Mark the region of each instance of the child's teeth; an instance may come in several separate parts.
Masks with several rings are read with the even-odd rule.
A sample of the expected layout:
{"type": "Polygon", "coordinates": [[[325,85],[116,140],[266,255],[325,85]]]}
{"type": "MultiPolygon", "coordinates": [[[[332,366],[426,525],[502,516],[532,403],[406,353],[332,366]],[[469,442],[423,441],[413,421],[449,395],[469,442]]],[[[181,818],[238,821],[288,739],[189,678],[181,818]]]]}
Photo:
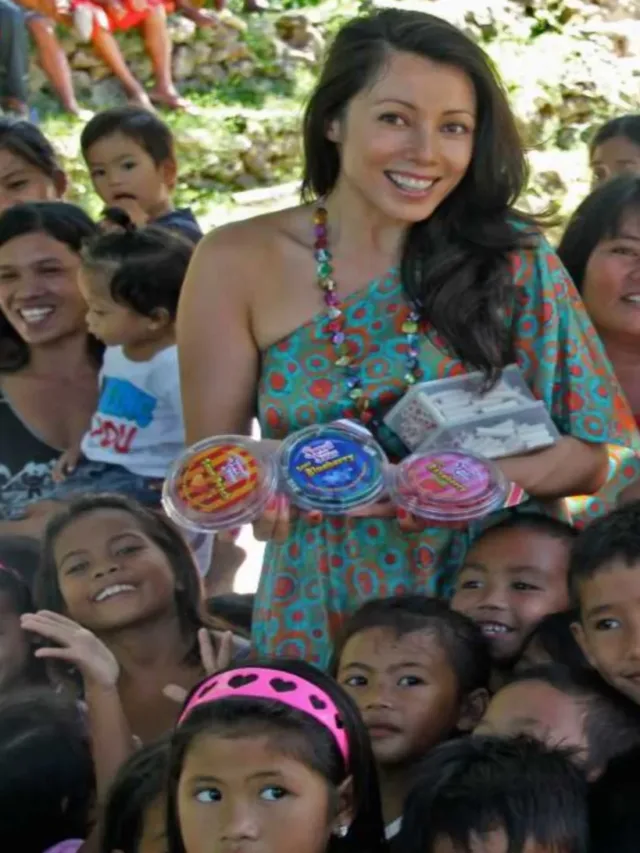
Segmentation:
{"type": "Polygon", "coordinates": [[[40,322],[52,313],[54,309],[50,307],[45,308],[21,309],[19,313],[25,322],[29,324],[33,323],[34,324],[40,322]]]}

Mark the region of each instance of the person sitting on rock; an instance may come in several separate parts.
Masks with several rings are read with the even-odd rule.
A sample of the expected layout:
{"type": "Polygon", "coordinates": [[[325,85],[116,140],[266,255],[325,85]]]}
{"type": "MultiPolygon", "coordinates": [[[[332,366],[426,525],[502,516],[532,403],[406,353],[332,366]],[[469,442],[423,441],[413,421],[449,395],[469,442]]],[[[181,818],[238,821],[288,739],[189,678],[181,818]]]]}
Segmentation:
{"type": "Polygon", "coordinates": [[[49,16],[59,23],[75,26],[92,45],[97,54],[122,85],[130,101],[151,110],[154,104],[171,109],[186,109],[190,103],[179,96],[173,81],[171,63],[172,45],[167,26],[167,13],[163,0],[90,0],[74,3],[69,0],[20,0],[25,7],[49,16]],[[131,71],[114,36],[114,31],[124,31],[134,28],[140,28],[144,41],[146,51],[152,63],[155,80],[155,87],[148,93],[131,71]],[[82,5],[85,14],[78,14],[82,5]]]}

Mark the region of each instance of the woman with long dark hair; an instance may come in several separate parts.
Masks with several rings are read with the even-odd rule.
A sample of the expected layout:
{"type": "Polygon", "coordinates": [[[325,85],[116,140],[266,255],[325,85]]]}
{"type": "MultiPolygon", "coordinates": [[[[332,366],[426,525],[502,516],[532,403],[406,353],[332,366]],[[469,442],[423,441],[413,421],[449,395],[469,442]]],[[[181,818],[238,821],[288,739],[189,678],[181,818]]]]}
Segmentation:
{"type": "MultiPolygon", "coordinates": [[[[581,204],[570,219],[558,248],[558,253],[581,295],[586,309],[600,337],[638,425],[640,426],[640,239],[640,176],[631,173],[612,178],[595,189],[581,204]]],[[[585,522],[614,507],[623,494],[627,499],[640,496],[640,458],[629,448],[619,446],[610,448],[611,475],[604,487],[595,495],[571,500],[570,505],[577,521],[585,522]]]]}
{"type": "Polygon", "coordinates": [[[0,215],[0,436],[0,533],[38,536],[51,509],[45,505],[53,487],[52,468],[60,453],[77,441],[78,436],[88,427],[97,399],[101,345],[88,335],[85,319],[86,307],[78,287],[81,245],[97,231],[94,223],[79,207],[62,202],[40,202],[15,205],[0,215]]]}
{"type": "MultiPolygon", "coordinates": [[[[535,498],[546,502],[598,490],[607,475],[606,443],[633,441],[633,425],[602,349],[566,273],[532,221],[513,210],[526,178],[525,157],[505,93],[484,52],[452,24],[419,12],[391,9],[349,22],[337,35],[306,111],[304,126],[306,204],[222,228],[208,236],[196,253],[184,287],[177,325],[188,441],[223,433],[246,433],[257,407],[265,438],[278,440],[307,424],[358,417],[383,443],[393,459],[402,456],[379,425],[385,412],[415,382],[480,369],[491,382],[509,362],[518,362],[533,393],[545,403],[564,438],[549,450],[501,461],[503,473],[535,498]]],[[[269,540],[253,625],[254,643],[261,652],[302,657],[323,665],[343,617],[369,597],[446,588],[467,544],[469,534],[432,526],[417,530],[385,504],[370,507],[365,517],[293,517],[280,497],[256,525],[257,536],[269,540]]]]}

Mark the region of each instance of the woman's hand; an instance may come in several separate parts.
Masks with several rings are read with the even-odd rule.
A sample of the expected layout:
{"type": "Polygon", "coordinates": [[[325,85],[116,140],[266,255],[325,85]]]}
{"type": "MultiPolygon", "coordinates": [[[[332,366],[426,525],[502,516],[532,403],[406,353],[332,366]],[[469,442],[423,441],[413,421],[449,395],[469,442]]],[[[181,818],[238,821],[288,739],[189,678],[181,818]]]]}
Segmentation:
{"type": "Polygon", "coordinates": [[[85,685],[89,688],[93,686],[108,689],[115,687],[119,677],[119,666],[114,655],[93,633],[65,616],[49,611],[43,610],[36,613],[25,613],[21,618],[21,626],[25,631],[36,634],[57,644],[56,646],[37,648],[34,653],[37,658],[59,660],[76,666],[82,675],[85,685]]]}
{"type": "MultiPolygon", "coordinates": [[[[227,668],[231,665],[233,654],[233,635],[231,631],[223,632],[211,632],[205,628],[201,628],[198,632],[198,641],[201,665],[206,676],[227,668]],[[217,642],[214,645],[214,637],[217,642]]],[[[163,694],[168,698],[178,703],[183,704],[189,692],[179,685],[172,684],[166,686],[163,690],[163,694]]]]}

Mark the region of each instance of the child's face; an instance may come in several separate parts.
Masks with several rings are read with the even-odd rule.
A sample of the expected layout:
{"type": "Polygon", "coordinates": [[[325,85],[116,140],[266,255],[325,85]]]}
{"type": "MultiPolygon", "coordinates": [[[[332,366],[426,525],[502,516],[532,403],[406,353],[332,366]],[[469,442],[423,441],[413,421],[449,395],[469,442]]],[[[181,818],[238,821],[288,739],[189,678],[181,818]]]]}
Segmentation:
{"type": "Polygon", "coordinates": [[[453,609],[470,617],[480,626],[489,643],[493,660],[500,664],[511,664],[517,657],[531,631],[546,615],[566,609],[569,604],[567,579],[569,548],[567,541],[542,532],[520,528],[491,531],[480,538],[471,548],[457,579],[456,590],[451,603],[453,609]]]}
{"type": "Polygon", "coordinates": [[[475,734],[514,737],[518,735],[527,735],[551,746],[575,749],[577,758],[588,759],[588,743],[584,726],[585,709],[575,697],[567,695],[546,683],[532,680],[514,683],[499,690],[490,702],[483,718],[475,730],[475,734]]]}
{"type": "Polygon", "coordinates": [[[137,522],[130,514],[122,510],[100,509],[77,518],[62,531],[55,541],[54,554],[60,588],[68,616],[91,631],[100,632],[128,627],[160,616],[175,609],[175,578],[170,562],[160,547],[142,531],[137,522]]]}
{"type": "Polygon", "coordinates": [[[323,777],[289,754],[284,754],[275,741],[265,736],[225,737],[219,734],[205,733],[195,738],[187,752],[178,783],[177,802],[180,828],[185,849],[190,853],[314,853],[325,853],[330,835],[340,824],[349,825],[349,815],[336,818],[332,815],[328,785],[323,777]]]}
{"type": "MultiPolygon", "coordinates": [[[[498,829],[483,836],[474,833],[470,839],[469,849],[470,853],[509,853],[508,837],[503,829],[498,829]]],[[[563,849],[555,845],[551,846],[542,844],[530,838],[525,844],[521,853],[564,853],[563,849]]],[[[459,848],[455,846],[450,838],[443,836],[437,839],[431,853],[460,853],[459,848]]]]}
{"type": "Polygon", "coordinates": [[[28,666],[31,650],[27,635],[22,629],[20,623],[20,616],[16,613],[14,603],[6,592],[0,592],[0,695],[13,686],[19,683],[21,678],[28,666]]]}
{"type": "Polygon", "coordinates": [[[37,202],[57,199],[63,194],[66,183],[66,179],[61,171],[56,181],[49,177],[42,171],[31,164],[27,161],[5,149],[0,149],[0,213],[19,203],[30,202],[37,202]]]}
{"type": "Polygon", "coordinates": [[[640,705],[640,562],[629,566],[623,561],[613,561],[608,568],[579,583],[580,623],[573,626],[576,638],[589,661],[609,683],[640,705]]]}
{"type": "Polygon", "coordinates": [[[109,290],[109,277],[101,273],[80,268],[79,287],[87,306],[86,320],[89,331],[107,346],[125,346],[140,345],[153,337],[153,321],[149,318],[138,314],[125,305],[115,302],[111,297],[109,290]]]}
{"type": "Polygon", "coordinates": [[[138,207],[151,219],[165,212],[170,195],[176,165],[169,162],[158,165],[147,151],[137,142],[117,131],[95,142],[87,152],[86,159],[94,188],[106,206],[118,206],[127,208],[131,205],[138,207]]]}
{"type": "Polygon", "coordinates": [[[461,712],[460,686],[455,671],[434,632],[421,630],[399,636],[394,630],[386,628],[372,628],[355,634],[346,644],[340,659],[338,679],[358,705],[371,739],[376,760],[383,766],[394,766],[419,759],[431,748],[449,736],[456,726],[461,712]]]}

